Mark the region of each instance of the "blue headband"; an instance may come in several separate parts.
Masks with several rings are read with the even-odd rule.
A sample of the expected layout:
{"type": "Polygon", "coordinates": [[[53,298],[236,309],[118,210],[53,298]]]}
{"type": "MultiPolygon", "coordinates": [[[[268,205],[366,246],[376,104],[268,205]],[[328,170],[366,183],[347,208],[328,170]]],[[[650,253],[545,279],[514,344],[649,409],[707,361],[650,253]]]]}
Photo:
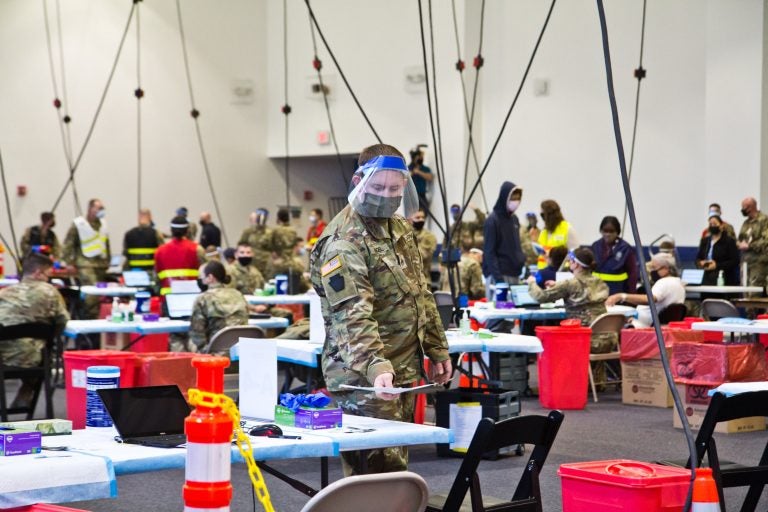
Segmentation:
{"type": "Polygon", "coordinates": [[[370,160],[356,170],[356,173],[362,173],[366,175],[375,170],[393,170],[407,173],[408,169],[403,158],[398,156],[378,156],[370,160]]]}

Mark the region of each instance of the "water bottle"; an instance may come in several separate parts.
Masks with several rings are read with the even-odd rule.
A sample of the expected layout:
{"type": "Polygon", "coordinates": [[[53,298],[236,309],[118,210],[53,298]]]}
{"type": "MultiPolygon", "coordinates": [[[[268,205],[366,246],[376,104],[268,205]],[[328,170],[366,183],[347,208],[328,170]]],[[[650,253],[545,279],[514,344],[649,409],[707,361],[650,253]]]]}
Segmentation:
{"type": "Polygon", "coordinates": [[[464,315],[460,321],[460,336],[471,336],[472,333],[471,329],[471,325],[469,315],[469,309],[464,309],[464,315]]]}
{"type": "Polygon", "coordinates": [[[720,270],[718,274],[717,281],[717,286],[723,286],[725,285],[724,276],[723,270],[720,270]]]}
{"type": "Polygon", "coordinates": [[[124,319],[120,308],[119,299],[114,296],[111,308],[111,321],[116,322],[120,322],[124,319]]]}

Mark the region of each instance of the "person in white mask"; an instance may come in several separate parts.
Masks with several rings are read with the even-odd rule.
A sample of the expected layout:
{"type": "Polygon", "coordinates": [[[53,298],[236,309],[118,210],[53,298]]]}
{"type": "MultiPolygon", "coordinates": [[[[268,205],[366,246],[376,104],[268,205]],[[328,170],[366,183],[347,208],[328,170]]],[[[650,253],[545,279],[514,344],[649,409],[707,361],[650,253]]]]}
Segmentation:
{"type": "Polygon", "coordinates": [[[483,230],[484,234],[484,246],[483,273],[486,278],[487,294],[490,300],[490,285],[499,282],[505,282],[509,284],[518,284],[520,275],[526,260],[521,244],[519,220],[515,213],[519,206],[522,198],[523,190],[512,182],[506,181],[501,186],[498,198],[491,213],[485,221],[483,230]]]}

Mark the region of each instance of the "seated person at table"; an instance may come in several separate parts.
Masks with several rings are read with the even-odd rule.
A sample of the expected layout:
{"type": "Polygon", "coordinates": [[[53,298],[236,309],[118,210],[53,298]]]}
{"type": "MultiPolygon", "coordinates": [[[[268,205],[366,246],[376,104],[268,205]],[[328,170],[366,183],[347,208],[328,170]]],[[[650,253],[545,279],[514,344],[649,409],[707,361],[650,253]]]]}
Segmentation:
{"type": "Polygon", "coordinates": [[[696,266],[705,270],[702,282],[703,285],[716,285],[718,281],[718,274],[722,272],[725,285],[739,285],[739,261],[740,255],[734,238],[730,236],[724,227],[724,223],[718,215],[711,215],[709,219],[709,234],[701,239],[696,259],[696,266]]]}
{"type": "Polygon", "coordinates": [[[265,284],[264,277],[258,269],[253,263],[253,251],[250,245],[246,243],[239,243],[235,253],[235,262],[228,266],[227,270],[231,278],[230,287],[237,289],[244,295],[254,294],[256,289],[263,289],[265,284]]]}
{"type": "MultiPolygon", "coordinates": [[[[37,322],[51,323],[56,326],[56,333],[60,334],[64,329],[69,318],[63,299],[59,292],[47,282],[49,272],[52,267],[52,261],[47,257],[36,253],[32,253],[23,259],[22,268],[23,276],[21,282],[0,290],[0,322],[4,325],[16,325],[24,323],[37,322]]],[[[0,340],[0,354],[5,365],[23,367],[34,367],[41,363],[41,350],[46,342],[42,340],[25,338],[16,340],[0,340]]],[[[38,384],[37,379],[31,378],[23,381],[11,408],[28,406],[33,396],[35,388],[38,384]]]]}
{"type": "MultiPolygon", "coordinates": [[[[652,290],[652,295],[659,313],[670,305],[684,303],[686,294],[684,286],[677,274],[674,255],[667,253],[656,253],[648,264],[648,268],[651,274],[652,290]]],[[[633,294],[620,293],[609,296],[606,302],[606,306],[612,306],[619,302],[637,305],[637,317],[633,322],[634,327],[651,327],[652,321],[647,296],[643,294],[633,294]]]]}
{"type": "MultiPolygon", "coordinates": [[[[587,326],[597,317],[607,312],[605,303],[608,296],[608,286],[601,280],[591,274],[596,265],[593,253],[590,249],[581,247],[568,254],[570,267],[574,277],[570,279],[556,283],[548,289],[543,289],[537,284],[534,275],[528,278],[529,291],[532,297],[541,303],[553,302],[559,299],[564,299],[567,318],[578,318],[583,326],[587,326]]],[[[610,352],[615,349],[617,342],[615,334],[609,333],[593,334],[591,341],[591,353],[598,353],[610,352]]]]}
{"type": "Polygon", "coordinates": [[[536,282],[539,287],[550,287],[556,283],[556,276],[565,259],[568,254],[568,249],[564,246],[558,246],[552,248],[547,256],[547,265],[544,269],[539,269],[535,276],[536,282]]]}
{"type": "Polygon", "coordinates": [[[210,261],[200,269],[200,288],[205,290],[196,299],[194,303],[190,323],[189,337],[191,342],[189,349],[196,352],[206,346],[214,334],[226,326],[248,325],[248,308],[244,297],[239,291],[225,286],[232,279],[226,273],[223,264],[218,261],[210,261]]]}

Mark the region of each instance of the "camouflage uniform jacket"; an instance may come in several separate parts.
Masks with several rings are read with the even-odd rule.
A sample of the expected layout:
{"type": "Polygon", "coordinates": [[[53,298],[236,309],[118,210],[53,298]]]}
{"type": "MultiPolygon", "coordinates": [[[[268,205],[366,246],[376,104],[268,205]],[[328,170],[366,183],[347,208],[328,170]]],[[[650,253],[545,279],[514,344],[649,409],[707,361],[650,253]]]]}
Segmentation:
{"type": "Polygon", "coordinates": [[[768,217],[760,211],[755,219],[746,218],[740,230],[738,240],[749,242],[749,249],[743,252],[743,260],[749,264],[760,263],[764,263],[768,264],[768,217]]]}
{"type": "Polygon", "coordinates": [[[467,251],[472,248],[483,249],[484,244],[483,227],[485,221],[487,217],[485,213],[477,207],[474,210],[476,218],[473,222],[464,220],[451,226],[451,246],[454,248],[458,247],[463,251],[467,251]]]}
{"type": "Polygon", "coordinates": [[[287,275],[292,274],[300,276],[297,293],[304,293],[311,288],[311,284],[305,276],[305,274],[307,267],[303,258],[296,256],[292,256],[288,261],[279,258],[273,261],[273,269],[275,274],[282,274],[287,275]]]}
{"type": "MultiPolygon", "coordinates": [[[[62,259],[66,262],[74,265],[79,268],[94,268],[106,270],[109,266],[110,260],[110,247],[109,240],[107,237],[106,250],[106,254],[91,258],[85,257],[82,251],[79,234],[76,226],[73,222],[66,235],[63,246],[62,255],[62,259]]],[[[96,232],[101,228],[101,222],[98,218],[89,223],[96,232]]]]}
{"type": "MultiPolygon", "coordinates": [[[[24,277],[20,283],[0,290],[0,322],[4,325],[15,325],[32,322],[46,322],[55,325],[57,335],[63,331],[69,318],[62,296],[55,288],[46,282],[24,277]]],[[[40,361],[40,351],[44,344],[44,340],[35,340],[27,338],[16,340],[6,340],[0,341],[0,353],[5,364],[26,367],[38,365],[40,361]]]]}
{"type": "Polygon", "coordinates": [[[225,287],[221,284],[214,284],[196,298],[193,307],[190,323],[189,338],[199,348],[204,347],[210,340],[214,334],[225,327],[248,324],[248,313],[247,304],[242,294],[237,290],[225,287]]]}
{"type": "Polygon", "coordinates": [[[566,313],[569,318],[579,318],[583,325],[588,325],[600,315],[606,313],[605,302],[609,295],[609,290],[605,282],[591,274],[582,273],[570,279],[556,283],[553,287],[543,290],[535,282],[528,285],[531,296],[539,302],[552,302],[564,298],[566,313]]]}
{"type": "Polygon", "coordinates": [[[296,244],[298,236],[296,230],[290,226],[280,225],[272,230],[272,250],[276,258],[278,258],[286,261],[291,259],[293,255],[293,250],[296,244]]]}
{"type": "Polygon", "coordinates": [[[429,280],[433,256],[437,247],[437,240],[435,235],[430,231],[426,229],[423,229],[419,231],[414,230],[414,233],[422,260],[422,265],[425,277],[429,280]]]}
{"type": "Polygon", "coordinates": [[[423,354],[437,363],[448,359],[447,343],[434,301],[422,272],[421,260],[412,230],[400,215],[388,220],[361,217],[348,205],[328,225],[312,251],[310,263],[312,285],[320,296],[327,334],[322,356],[323,373],[330,391],[338,391],[340,384],[371,385],[379,374],[393,373],[395,385],[412,383],[421,377],[423,354]]]}
{"type": "Polygon", "coordinates": [[[264,278],[259,270],[253,265],[244,266],[237,262],[227,266],[227,273],[231,276],[232,280],[228,286],[237,290],[244,295],[249,295],[253,294],[255,289],[263,289],[265,284],[264,278]]]}
{"type": "Polygon", "coordinates": [[[243,231],[238,243],[246,243],[252,247],[254,255],[254,263],[258,269],[265,278],[270,278],[272,275],[271,270],[272,236],[272,230],[264,226],[250,226],[243,231]]]}
{"type": "Polygon", "coordinates": [[[33,245],[49,245],[52,257],[57,260],[61,258],[61,254],[62,248],[57,236],[53,230],[48,230],[43,238],[40,226],[33,226],[26,229],[20,241],[20,252],[19,257],[23,259],[27,255],[31,252],[33,245]]]}
{"type": "Polygon", "coordinates": [[[485,285],[483,280],[481,264],[468,255],[462,255],[458,266],[460,281],[460,292],[467,295],[469,299],[474,300],[485,297],[485,285]]]}

